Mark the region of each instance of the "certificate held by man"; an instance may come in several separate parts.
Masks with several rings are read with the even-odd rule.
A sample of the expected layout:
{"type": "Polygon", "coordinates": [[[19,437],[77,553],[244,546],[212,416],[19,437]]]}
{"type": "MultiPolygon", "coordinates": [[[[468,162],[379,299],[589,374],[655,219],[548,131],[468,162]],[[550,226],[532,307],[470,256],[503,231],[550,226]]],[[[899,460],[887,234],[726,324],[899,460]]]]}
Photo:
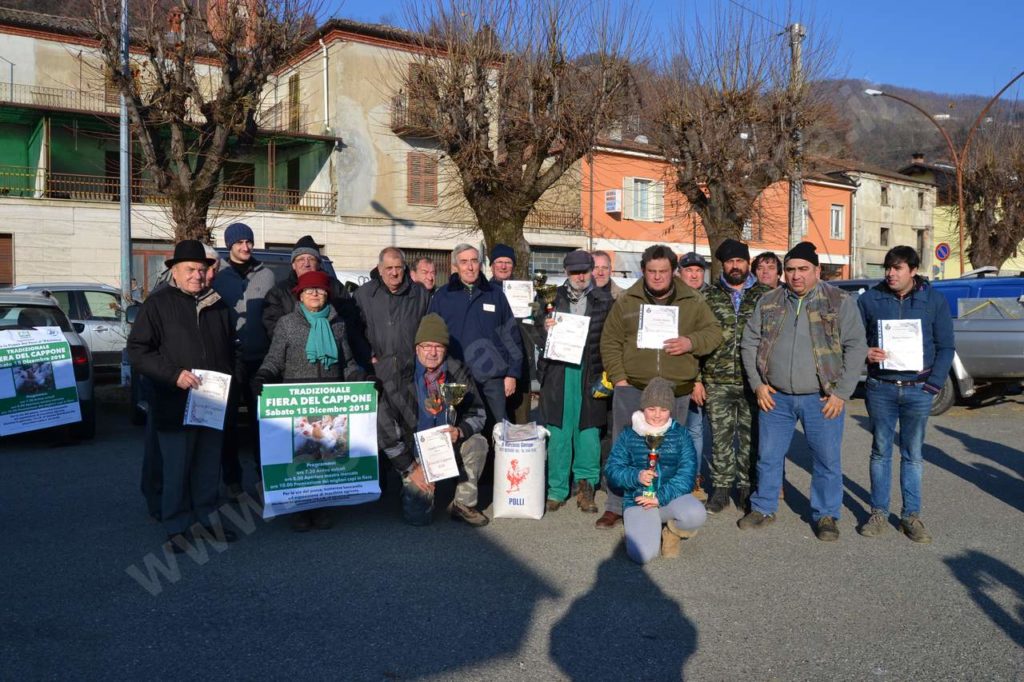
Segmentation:
{"type": "Polygon", "coordinates": [[[679,309],[675,306],[643,305],[641,309],[637,339],[637,347],[643,349],[663,349],[666,341],[680,336],[678,329],[679,321],[679,309]]]}
{"type": "Polygon", "coordinates": [[[189,390],[187,401],[184,421],[185,425],[200,426],[223,431],[228,403],[229,393],[232,378],[231,375],[210,370],[194,369],[191,372],[200,378],[200,386],[189,390]]]}
{"type": "Polygon", "coordinates": [[[518,319],[529,318],[532,313],[531,305],[534,300],[534,289],[533,282],[528,280],[505,280],[502,283],[504,293],[512,311],[514,317],[518,319]]]}
{"type": "Polygon", "coordinates": [[[590,317],[559,312],[554,314],[554,324],[548,328],[544,357],[549,360],[555,360],[577,365],[581,363],[584,348],[589,330],[590,317]]]}
{"type": "Polygon", "coordinates": [[[415,433],[415,441],[425,479],[429,483],[459,476],[458,466],[450,433],[451,426],[443,425],[415,433]]]}
{"type": "Polygon", "coordinates": [[[892,320],[878,320],[878,334],[880,346],[885,352],[886,356],[880,365],[881,370],[906,371],[919,372],[923,370],[923,337],[920,319],[894,319],[892,320]]]}

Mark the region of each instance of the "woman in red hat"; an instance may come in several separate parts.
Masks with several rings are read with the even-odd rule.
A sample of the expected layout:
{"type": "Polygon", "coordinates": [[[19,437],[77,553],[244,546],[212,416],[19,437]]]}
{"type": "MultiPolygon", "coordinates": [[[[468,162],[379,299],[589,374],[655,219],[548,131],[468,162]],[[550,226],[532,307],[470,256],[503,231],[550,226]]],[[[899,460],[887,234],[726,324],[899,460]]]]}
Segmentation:
{"type": "MultiPolygon", "coordinates": [[[[327,274],[321,271],[313,271],[302,274],[292,292],[298,302],[294,310],[281,318],[277,324],[269,350],[253,380],[254,392],[258,395],[265,383],[312,383],[334,381],[350,381],[363,379],[365,374],[354,361],[346,336],[345,325],[333,306],[329,305],[330,282],[327,274]]],[[[327,529],[334,525],[329,513],[324,507],[289,515],[292,529],[297,532],[307,531],[312,527],[327,529]]],[[[323,432],[326,427],[313,421],[309,426],[311,443],[329,439],[329,435],[323,432]],[[313,434],[318,429],[322,430],[319,435],[313,434]]],[[[311,457],[322,458],[324,454],[319,450],[311,457]]]]}

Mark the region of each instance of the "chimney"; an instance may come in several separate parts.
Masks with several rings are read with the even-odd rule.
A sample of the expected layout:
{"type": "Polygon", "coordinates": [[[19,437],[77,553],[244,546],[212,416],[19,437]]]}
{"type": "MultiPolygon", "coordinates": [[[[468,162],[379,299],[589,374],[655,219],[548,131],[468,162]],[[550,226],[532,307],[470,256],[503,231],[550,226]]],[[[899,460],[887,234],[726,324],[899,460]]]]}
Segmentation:
{"type": "Polygon", "coordinates": [[[925,162],[925,155],[921,152],[914,152],[912,155],[912,164],[918,164],[923,165],[925,162]]]}

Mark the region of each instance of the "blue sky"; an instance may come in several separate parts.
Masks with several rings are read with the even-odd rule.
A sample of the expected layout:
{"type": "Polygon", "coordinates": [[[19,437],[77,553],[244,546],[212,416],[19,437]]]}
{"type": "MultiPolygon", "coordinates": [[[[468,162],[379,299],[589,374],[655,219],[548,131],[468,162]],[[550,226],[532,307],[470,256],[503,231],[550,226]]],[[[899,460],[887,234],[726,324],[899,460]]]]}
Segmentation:
{"type": "MultiPolygon", "coordinates": [[[[791,15],[820,28],[836,41],[837,63],[835,75],[950,94],[992,95],[1024,67],[1024,1],[1020,0],[853,0],[789,2],[773,0],[636,0],[630,5],[648,13],[650,26],[660,27],[667,37],[682,17],[707,16],[717,6],[786,24],[788,7],[794,7],[791,15]]],[[[346,18],[372,22],[402,23],[406,0],[345,0],[339,13],[346,18]]],[[[1008,95],[1024,99],[1023,77],[1008,95]]]]}

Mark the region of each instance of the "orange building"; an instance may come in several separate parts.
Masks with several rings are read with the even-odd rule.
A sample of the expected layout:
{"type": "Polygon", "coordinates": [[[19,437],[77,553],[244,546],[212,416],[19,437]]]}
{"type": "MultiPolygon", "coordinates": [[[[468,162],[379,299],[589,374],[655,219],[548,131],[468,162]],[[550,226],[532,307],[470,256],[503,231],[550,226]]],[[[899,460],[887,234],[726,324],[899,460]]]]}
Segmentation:
{"type": "MultiPolygon", "coordinates": [[[[592,238],[592,248],[608,251],[613,257],[613,268],[618,276],[639,276],[641,252],[653,243],[668,243],[679,253],[695,251],[709,258],[712,252],[701,219],[689,209],[688,201],[674,186],[674,168],[649,145],[643,143],[602,141],[592,154],[592,161],[582,160],[581,175],[583,228],[592,238]]],[[[801,220],[802,236],[818,246],[823,278],[849,278],[852,199],[856,185],[815,173],[804,181],[805,205],[801,220]]],[[[752,257],[764,251],[774,251],[781,257],[788,248],[789,183],[782,180],[763,191],[744,230],[744,240],[749,244],[752,257]]]]}

